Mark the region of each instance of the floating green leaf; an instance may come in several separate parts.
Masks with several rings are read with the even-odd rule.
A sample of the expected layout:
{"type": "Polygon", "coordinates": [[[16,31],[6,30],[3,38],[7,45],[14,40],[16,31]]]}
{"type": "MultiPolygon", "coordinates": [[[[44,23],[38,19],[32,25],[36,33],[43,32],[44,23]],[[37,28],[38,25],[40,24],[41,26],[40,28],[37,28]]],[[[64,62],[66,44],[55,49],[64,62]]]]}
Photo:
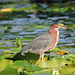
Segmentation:
{"type": "Polygon", "coordinates": [[[68,61],[64,59],[59,57],[60,58],[51,58],[51,60],[46,60],[44,57],[44,61],[36,65],[40,66],[39,67],[45,68],[49,68],[53,69],[51,68],[55,69],[59,69],[63,66],[68,63],[68,61]]]}
{"type": "Polygon", "coordinates": [[[0,55],[0,60],[5,58],[5,56],[0,55]]]}
{"type": "Polygon", "coordinates": [[[45,26],[34,26],[34,28],[44,29],[48,27],[45,26]]]}
{"type": "Polygon", "coordinates": [[[70,64],[61,68],[59,72],[61,75],[68,75],[74,72],[75,72],[75,62],[74,64],[70,64]]]}
{"type": "Polygon", "coordinates": [[[14,48],[10,51],[15,52],[20,52],[21,50],[21,48],[19,46],[18,48],[14,48]]]}
{"type": "Polygon", "coordinates": [[[60,49],[56,47],[51,51],[59,51],[60,49]]]}
{"type": "Polygon", "coordinates": [[[75,75],[75,73],[71,73],[70,75],[75,75]]]}
{"type": "Polygon", "coordinates": [[[0,27],[1,30],[6,29],[8,28],[6,27],[0,27]]]}
{"type": "Polygon", "coordinates": [[[11,53],[13,52],[11,51],[6,50],[2,52],[2,54],[5,58],[10,57],[11,57],[11,58],[15,55],[11,53]]]}
{"type": "Polygon", "coordinates": [[[27,38],[23,38],[20,40],[32,40],[28,38],[27,38]]]}
{"type": "Polygon", "coordinates": [[[18,38],[16,38],[16,44],[21,47],[22,47],[22,43],[20,39],[18,38]]]}
{"type": "Polygon", "coordinates": [[[19,61],[15,61],[14,64],[15,66],[19,66],[23,67],[24,66],[27,71],[36,71],[43,70],[43,68],[39,67],[38,66],[29,64],[28,62],[24,60],[25,61],[20,60],[19,61]]]}
{"type": "Polygon", "coordinates": [[[18,75],[17,69],[11,68],[5,68],[0,74],[3,75],[18,75]]]}
{"type": "Polygon", "coordinates": [[[29,71],[39,71],[44,69],[35,65],[28,65],[30,66],[25,66],[26,70],[29,71]]]}
{"type": "Polygon", "coordinates": [[[9,65],[13,64],[13,61],[11,60],[3,59],[1,60],[0,61],[0,70],[4,69],[5,68],[9,65]]]}
{"type": "Polygon", "coordinates": [[[12,51],[6,50],[1,53],[9,53],[7,54],[12,53],[12,51]]]}
{"type": "Polygon", "coordinates": [[[21,66],[21,67],[25,66],[29,66],[30,65],[27,61],[23,60],[17,60],[19,61],[15,61],[14,64],[16,66],[21,66]]]}

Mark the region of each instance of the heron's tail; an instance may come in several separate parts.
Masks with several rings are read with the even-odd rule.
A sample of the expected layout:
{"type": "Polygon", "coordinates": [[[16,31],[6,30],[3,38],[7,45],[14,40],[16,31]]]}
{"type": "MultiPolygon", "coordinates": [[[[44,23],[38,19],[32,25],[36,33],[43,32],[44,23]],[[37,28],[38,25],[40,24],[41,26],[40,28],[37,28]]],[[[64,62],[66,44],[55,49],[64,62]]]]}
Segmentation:
{"type": "Polygon", "coordinates": [[[29,51],[22,51],[21,49],[21,55],[25,56],[25,54],[29,51]]]}

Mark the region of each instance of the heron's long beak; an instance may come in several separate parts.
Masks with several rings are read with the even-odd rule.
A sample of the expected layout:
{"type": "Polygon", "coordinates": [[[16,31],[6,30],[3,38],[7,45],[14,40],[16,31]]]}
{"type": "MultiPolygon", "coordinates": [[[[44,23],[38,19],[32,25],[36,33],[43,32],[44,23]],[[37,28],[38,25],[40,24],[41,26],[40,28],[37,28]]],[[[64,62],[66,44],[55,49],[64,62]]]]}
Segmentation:
{"type": "Polygon", "coordinates": [[[65,26],[61,26],[63,27],[61,28],[72,29],[71,27],[67,26],[63,25],[65,26]]]}

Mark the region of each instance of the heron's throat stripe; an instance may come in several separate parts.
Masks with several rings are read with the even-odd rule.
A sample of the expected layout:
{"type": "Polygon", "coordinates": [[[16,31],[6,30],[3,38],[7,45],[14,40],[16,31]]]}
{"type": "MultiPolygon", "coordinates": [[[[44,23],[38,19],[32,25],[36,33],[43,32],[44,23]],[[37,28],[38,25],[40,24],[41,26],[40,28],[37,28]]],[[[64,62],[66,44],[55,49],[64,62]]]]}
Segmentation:
{"type": "Polygon", "coordinates": [[[52,35],[52,39],[50,45],[52,48],[52,49],[57,45],[59,38],[59,33],[58,29],[54,29],[52,35]]]}

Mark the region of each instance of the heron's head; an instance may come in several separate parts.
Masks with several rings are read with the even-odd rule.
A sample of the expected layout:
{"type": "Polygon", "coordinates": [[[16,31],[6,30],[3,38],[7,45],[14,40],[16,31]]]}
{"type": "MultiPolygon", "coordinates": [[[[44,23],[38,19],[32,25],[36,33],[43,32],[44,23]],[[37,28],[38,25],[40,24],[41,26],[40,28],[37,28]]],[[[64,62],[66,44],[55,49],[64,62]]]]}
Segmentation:
{"type": "Polygon", "coordinates": [[[61,28],[71,29],[73,29],[68,26],[65,26],[64,24],[57,22],[55,23],[50,27],[58,29],[61,28]]]}

